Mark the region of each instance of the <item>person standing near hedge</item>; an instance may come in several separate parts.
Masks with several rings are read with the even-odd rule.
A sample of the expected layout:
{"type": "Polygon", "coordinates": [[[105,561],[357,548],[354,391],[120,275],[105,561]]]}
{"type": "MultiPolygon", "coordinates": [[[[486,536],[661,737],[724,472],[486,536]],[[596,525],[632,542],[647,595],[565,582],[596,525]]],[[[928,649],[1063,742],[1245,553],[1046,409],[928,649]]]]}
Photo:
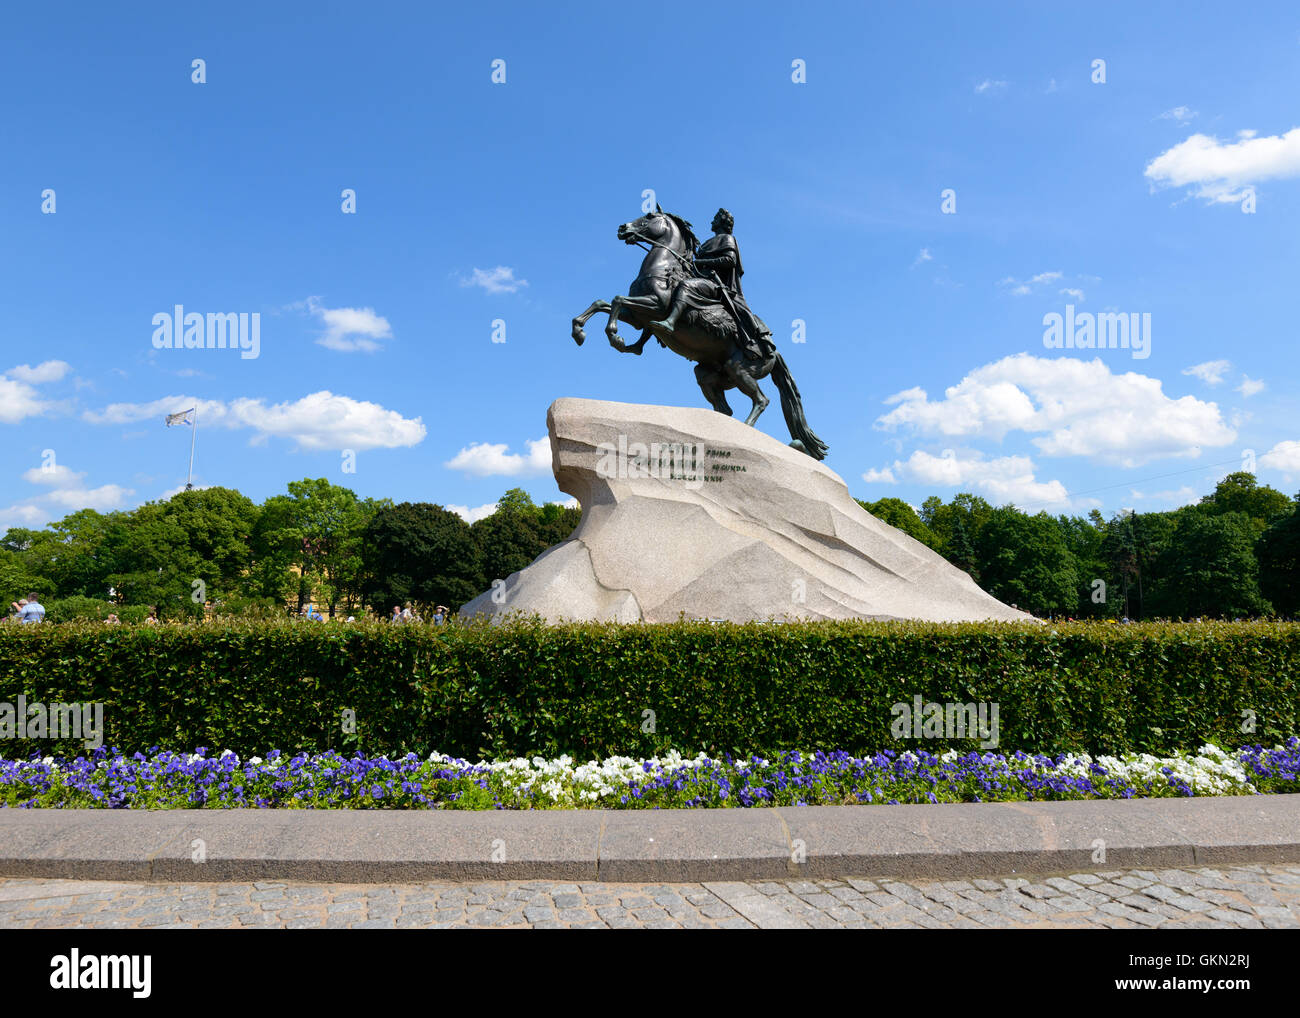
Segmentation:
{"type": "Polygon", "coordinates": [[[21,609],[18,616],[19,623],[39,623],[43,621],[46,613],[44,608],[39,602],[39,595],[34,592],[29,594],[26,604],[21,609]]]}

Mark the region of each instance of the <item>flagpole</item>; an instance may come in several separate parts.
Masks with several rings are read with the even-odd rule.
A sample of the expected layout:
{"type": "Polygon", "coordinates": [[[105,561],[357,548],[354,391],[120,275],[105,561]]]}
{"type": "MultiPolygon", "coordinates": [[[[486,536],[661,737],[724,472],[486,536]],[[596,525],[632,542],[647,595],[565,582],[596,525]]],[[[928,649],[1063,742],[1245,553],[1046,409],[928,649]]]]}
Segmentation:
{"type": "Polygon", "coordinates": [[[192,470],[194,454],[194,448],[197,429],[197,403],[193,412],[191,448],[189,463],[189,468],[187,472],[187,479],[186,490],[192,490],[192,470]]]}

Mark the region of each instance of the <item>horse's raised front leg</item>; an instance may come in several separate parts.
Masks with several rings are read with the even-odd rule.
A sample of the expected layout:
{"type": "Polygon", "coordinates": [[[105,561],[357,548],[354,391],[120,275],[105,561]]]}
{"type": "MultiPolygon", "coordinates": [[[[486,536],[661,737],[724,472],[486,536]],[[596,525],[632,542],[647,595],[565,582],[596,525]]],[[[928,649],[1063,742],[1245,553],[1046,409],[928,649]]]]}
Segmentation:
{"type": "Polygon", "coordinates": [[[654,312],[660,303],[653,297],[634,297],[621,295],[614,297],[609,306],[609,320],[605,330],[611,346],[619,351],[639,355],[648,337],[644,332],[636,344],[627,347],[618,334],[618,324],[621,319],[631,324],[637,323],[623,317],[628,308],[645,312],[654,312]]]}
{"type": "Polygon", "coordinates": [[[583,344],[585,336],[584,326],[591,317],[598,313],[609,310],[610,306],[606,301],[598,300],[592,303],[583,313],[573,319],[572,324],[572,337],[579,346],[583,344]]]}

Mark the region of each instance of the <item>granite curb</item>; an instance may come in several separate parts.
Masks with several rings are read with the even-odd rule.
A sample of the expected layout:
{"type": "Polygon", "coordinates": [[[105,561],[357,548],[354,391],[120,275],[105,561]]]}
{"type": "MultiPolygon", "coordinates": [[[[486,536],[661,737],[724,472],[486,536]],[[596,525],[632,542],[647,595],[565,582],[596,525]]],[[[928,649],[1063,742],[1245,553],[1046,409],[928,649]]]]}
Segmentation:
{"type": "Polygon", "coordinates": [[[212,881],[289,880],[338,883],[512,880],[640,882],[702,882],[847,876],[952,879],[984,875],[1300,862],[1300,794],[1117,801],[622,811],[583,810],[514,812],[339,810],[0,810],[0,876],[97,880],[212,881]]]}

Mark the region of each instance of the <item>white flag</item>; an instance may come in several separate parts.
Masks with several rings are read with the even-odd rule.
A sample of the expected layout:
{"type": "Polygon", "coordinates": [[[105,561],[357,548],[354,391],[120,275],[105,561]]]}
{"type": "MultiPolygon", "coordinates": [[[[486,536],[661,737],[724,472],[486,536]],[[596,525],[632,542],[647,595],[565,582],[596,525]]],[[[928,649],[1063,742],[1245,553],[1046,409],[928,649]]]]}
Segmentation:
{"type": "Polygon", "coordinates": [[[166,415],[165,422],[167,427],[183,424],[191,424],[190,415],[193,414],[196,408],[191,408],[185,411],[166,415]]]}

